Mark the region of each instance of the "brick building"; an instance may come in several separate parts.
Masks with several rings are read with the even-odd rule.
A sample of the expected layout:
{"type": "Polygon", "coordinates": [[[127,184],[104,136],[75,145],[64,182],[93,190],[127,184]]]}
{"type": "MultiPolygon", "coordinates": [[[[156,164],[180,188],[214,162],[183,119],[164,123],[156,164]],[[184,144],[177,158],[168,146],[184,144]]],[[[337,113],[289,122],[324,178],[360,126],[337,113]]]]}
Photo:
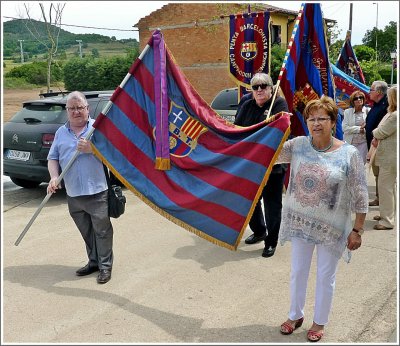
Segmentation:
{"type": "MultiPolygon", "coordinates": [[[[160,28],[168,48],[174,57],[178,65],[194,87],[206,102],[210,103],[216,94],[222,89],[236,86],[228,71],[229,15],[248,11],[248,4],[220,3],[171,3],[164,6],[160,9],[141,19],[134,26],[138,28],[140,45],[142,50],[155,30],[160,28]]],[[[271,11],[271,43],[280,43],[285,49],[290,38],[298,12],[283,9],[267,5],[260,5],[252,4],[251,11],[271,11]]]]}

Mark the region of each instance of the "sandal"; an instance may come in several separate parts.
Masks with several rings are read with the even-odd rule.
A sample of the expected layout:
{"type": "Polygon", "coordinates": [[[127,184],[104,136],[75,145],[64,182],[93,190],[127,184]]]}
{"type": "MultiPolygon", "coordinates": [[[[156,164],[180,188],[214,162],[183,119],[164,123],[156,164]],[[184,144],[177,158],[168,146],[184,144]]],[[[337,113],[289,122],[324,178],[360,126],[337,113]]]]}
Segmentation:
{"type": "Polygon", "coordinates": [[[295,329],[299,328],[303,324],[304,318],[304,317],[301,318],[295,321],[291,321],[296,323],[294,325],[294,326],[289,322],[287,321],[281,324],[280,328],[280,332],[284,335],[287,335],[292,334],[295,329]]]}
{"type": "Polygon", "coordinates": [[[307,339],[311,342],[318,342],[323,337],[324,333],[324,331],[322,330],[318,332],[310,329],[307,333],[307,339]]]}
{"type": "Polygon", "coordinates": [[[377,215],[373,217],[373,220],[380,221],[381,219],[380,215],[377,215]]]}

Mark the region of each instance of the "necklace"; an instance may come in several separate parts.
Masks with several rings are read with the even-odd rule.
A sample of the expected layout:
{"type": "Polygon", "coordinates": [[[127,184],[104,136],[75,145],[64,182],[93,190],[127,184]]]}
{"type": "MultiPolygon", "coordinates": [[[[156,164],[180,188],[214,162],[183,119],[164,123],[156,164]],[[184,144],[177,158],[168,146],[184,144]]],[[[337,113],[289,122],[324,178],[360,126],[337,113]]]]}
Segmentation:
{"type": "Polygon", "coordinates": [[[327,151],[332,147],[333,143],[333,137],[331,136],[330,144],[326,147],[321,149],[316,148],[313,144],[313,140],[312,136],[311,139],[310,143],[313,149],[317,151],[318,152],[325,152],[327,151]]]}

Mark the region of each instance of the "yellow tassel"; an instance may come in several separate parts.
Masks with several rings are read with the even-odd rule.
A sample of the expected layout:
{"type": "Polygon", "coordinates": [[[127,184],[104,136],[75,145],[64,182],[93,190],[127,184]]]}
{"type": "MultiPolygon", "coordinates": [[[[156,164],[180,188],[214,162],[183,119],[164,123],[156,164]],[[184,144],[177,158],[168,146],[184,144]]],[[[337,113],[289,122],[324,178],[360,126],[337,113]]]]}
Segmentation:
{"type": "Polygon", "coordinates": [[[160,158],[156,158],[155,167],[155,169],[162,170],[170,170],[171,168],[170,159],[160,158]]]}

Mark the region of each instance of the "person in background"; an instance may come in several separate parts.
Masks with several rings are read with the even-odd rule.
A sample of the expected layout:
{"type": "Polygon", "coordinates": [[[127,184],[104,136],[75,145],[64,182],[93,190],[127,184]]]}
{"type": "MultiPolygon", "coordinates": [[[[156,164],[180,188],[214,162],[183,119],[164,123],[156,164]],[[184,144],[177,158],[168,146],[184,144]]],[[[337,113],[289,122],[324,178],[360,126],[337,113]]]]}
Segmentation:
{"type": "Polygon", "coordinates": [[[288,187],[286,193],[279,236],[281,245],[291,240],[290,306],[287,320],[280,327],[280,333],[288,335],[301,326],[304,320],[304,310],[308,280],[313,253],[316,248],[316,265],[317,263],[313,322],[307,333],[307,339],[312,342],[319,341],[323,336],[332,305],[338,264],[340,257],[349,263],[351,256],[350,251],[357,250],[361,245],[364,222],[368,208],[368,188],[363,161],[357,149],[353,146],[333,137],[338,114],[338,109],[333,99],[323,95],[321,99],[313,100],[306,105],[303,115],[309,131],[309,136],[299,136],[284,143],[283,148],[276,163],[290,163],[291,167],[288,187]],[[356,214],[352,223],[352,212],[356,214]]]}
{"type": "Polygon", "coordinates": [[[378,185],[379,193],[379,207],[380,215],[375,216],[374,219],[380,222],[373,227],[377,230],[384,230],[393,229],[395,225],[397,169],[397,87],[391,87],[388,91],[388,104],[387,113],[379,124],[377,128],[372,131],[374,137],[370,145],[377,147],[375,155],[375,165],[379,167],[378,185]]]}
{"type": "Polygon", "coordinates": [[[366,137],[365,132],[365,122],[369,109],[365,105],[365,95],[360,91],[356,91],[351,94],[350,98],[350,102],[351,108],[346,109],[344,112],[344,119],[342,124],[342,128],[344,133],[344,139],[347,143],[351,144],[357,148],[365,164],[367,159],[368,149],[366,137]]]}
{"type": "Polygon", "coordinates": [[[84,240],[89,261],[86,265],[76,271],[76,275],[83,276],[99,271],[97,282],[102,285],[110,280],[113,261],[113,228],[108,213],[108,187],[102,162],[97,157],[93,155],[90,143],[85,137],[91,129],[94,122],[89,116],[89,107],[85,96],[77,91],[73,91],[67,97],[66,107],[68,116],[68,121],[56,131],[55,137],[48,155],[48,168],[51,179],[47,188],[47,193],[55,193],[60,186],[56,184],[61,170],[64,169],[77,150],[80,152],[64,176],[63,180],[66,189],[69,212],[84,240]]]}
{"type": "MultiPolygon", "coordinates": [[[[384,81],[374,81],[370,88],[370,98],[372,102],[373,100],[373,105],[367,115],[366,122],[365,130],[367,142],[368,150],[370,149],[372,139],[373,139],[372,131],[376,128],[382,119],[386,115],[388,105],[387,94],[388,84],[384,81]]],[[[369,202],[369,206],[379,206],[379,190],[378,185],[379,167],[372,163],[371,166],[373,173],[375,177],[376,185],[376,197],[374,200],[369,202]]]]}
{"type": "MultiPolygon", "coordinates": [[[[266,257],[270,257],[274,255],[278,240],[279,229],[281,220],[282,200],[282,196],[285,174],[287,169],[287,165],[274,165],[266,185],[262,190],[261,197],[256,205],[252,216],[249,223],[250,228],[254,233],[245,240],[245,244],[254,244],[264,240],[265,246],[261,256],[266,257]],[[264,214],[261,205],[261,199],[263,200],[264,210],[264,214]]],[[[247,127],[265,120],[272,102],[273,90],[273,83],[271,78],[268,74],[262,73],[256,73],[252,78],[250,82],[252,89],[252,97],[245,101],[236,116],[235,123],[237,125],[247,127]]],[[[270,115],[276,114],[282,111],[288,111],[288,107],[284,98],[277,96],[271,110],[270,115]]]]}

